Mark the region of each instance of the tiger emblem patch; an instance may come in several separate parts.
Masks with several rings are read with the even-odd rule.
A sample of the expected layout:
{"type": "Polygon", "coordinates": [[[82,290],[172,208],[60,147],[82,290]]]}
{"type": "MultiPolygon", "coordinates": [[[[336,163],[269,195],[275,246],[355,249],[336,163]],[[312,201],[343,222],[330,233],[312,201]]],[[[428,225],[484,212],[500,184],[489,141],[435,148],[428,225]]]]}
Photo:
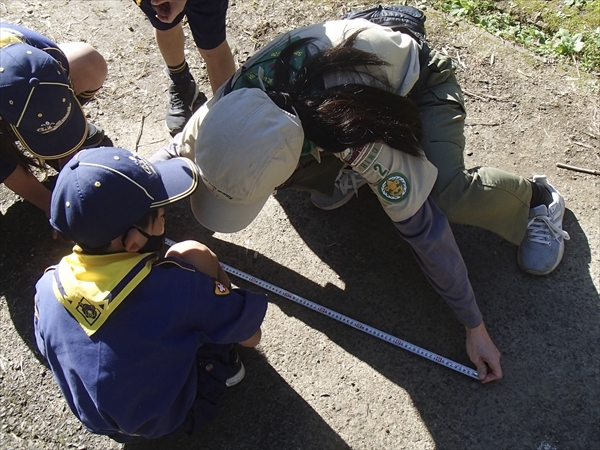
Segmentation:
{"type": "Polygon", "coordinates": [[[379,182],[378,191],[379,195],[388,201],[393,202],[399,202],[403,200],[407,197],[410,190],[410,185],[406,176],[398,171],[389,175],[379,182]]]}

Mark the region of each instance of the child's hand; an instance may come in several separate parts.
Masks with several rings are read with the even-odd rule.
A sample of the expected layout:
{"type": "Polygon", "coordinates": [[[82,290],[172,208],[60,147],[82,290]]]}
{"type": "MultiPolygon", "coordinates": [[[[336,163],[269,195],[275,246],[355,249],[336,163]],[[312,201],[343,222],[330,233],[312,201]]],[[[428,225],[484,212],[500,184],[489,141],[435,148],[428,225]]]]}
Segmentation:
{"type": "Polygon", "coordinates": [[[167,23],[171,23],[183,10],[186,4],[187,0],[151,0],[152,7],[154,8],[157,13],[156,16],[160,21],[167,23]]]}

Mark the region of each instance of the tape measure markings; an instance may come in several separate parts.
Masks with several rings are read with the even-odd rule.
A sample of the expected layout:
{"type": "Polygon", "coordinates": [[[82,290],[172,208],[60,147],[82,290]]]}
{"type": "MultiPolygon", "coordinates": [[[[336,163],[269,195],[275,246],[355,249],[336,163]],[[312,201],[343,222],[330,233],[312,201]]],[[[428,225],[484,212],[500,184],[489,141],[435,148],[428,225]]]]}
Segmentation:
{"type": "MultiPolygon", "coordinates": [[[[413,344],[377,329],[330,309],[299,296],[281,288],[264,281],[226,264],[220,263],[223,270],[244,280],[268,290],[329,317],[346,324],[377,338],[441,365],[478,380],[477,371],[413,344]]],[[[177,243],[173,240],[166,238],[165,243],[170,246],[177,243]]]]}

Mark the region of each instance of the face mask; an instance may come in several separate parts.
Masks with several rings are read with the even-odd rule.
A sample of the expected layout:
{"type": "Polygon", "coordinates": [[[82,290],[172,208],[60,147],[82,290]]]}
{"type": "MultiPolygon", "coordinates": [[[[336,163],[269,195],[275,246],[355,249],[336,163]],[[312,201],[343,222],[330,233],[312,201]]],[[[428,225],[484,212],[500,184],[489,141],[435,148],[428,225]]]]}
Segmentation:
{"type": "MultiPolygon", "coordinates": [[[[136,252],[141,253],[149,253],[156,252],[160,251],[163,246],[166,232],[161,235],[150,235],[137,227],[133,226],[132,229],[134,228],[138,230],[143,236],[147,238],[147,241],[145,245],[136,252]]],[[[125,241],[127,234],[126,232],[123,236],[122,242],[125,247],[125,241]]]]}
{"type": "Polygon", "coordinates": [[[138,253],[145,253],[156,252],[160,251],[164,244],[165,234],[159,235],[158,236],[154,235],[149,235],[143,232],[142,233],[147,239],[147,243],[143,247],[138,250],[138,253]]]}

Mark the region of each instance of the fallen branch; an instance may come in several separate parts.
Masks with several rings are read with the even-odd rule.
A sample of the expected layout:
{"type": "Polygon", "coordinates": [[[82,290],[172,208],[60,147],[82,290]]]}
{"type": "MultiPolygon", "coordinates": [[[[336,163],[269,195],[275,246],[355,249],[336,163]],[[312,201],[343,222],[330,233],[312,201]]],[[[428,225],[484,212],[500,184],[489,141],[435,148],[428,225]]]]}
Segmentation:
{"type": "Polygon", "coordinates": [[[560,168],[566,169],[579,172],[595,175],[600,175],[600,170],[598,170],[583,168],[569,165],[561,163],[557,163],[556,166],[560,168]]]}
{"type": "Polygon", "coordinates": [[[135,144],[135,152],[137,153],[139,147],[139,143],[142,135],[145,117],[147,117],[145,115],[141,115],[140,125],[138,133],[135,144]]]}
{"type": "Polygon", "coordinates": [[[466,90],[463,87],[462,92],[465,94],[472,97],[477,98],[483,101],[488,101],[489,99],[483,97],[466,90]]]}
{"type": "Polygon", "coordinates": [[[588,144],[587,144],[580,142],[572,140],[571,142],[574,144],[590,149],[594,149],[594,147],[588,144]]]}
{"type": "Polygon", "coordinates": [[[499,101],[509,100],[510,96],[504,96],[500,97],[487,94],[480,93],[476,94],[467,90],[463,89],[462,91],[466,94],[480,99],[486,101],[489,99],[499,101]]]}
{"type": "Polygon", "coordinates": [[[470,123],[465,123],[465,126],[499,126],[503,124],[504,123],[488,122],[468,122],[470,123]]]}

